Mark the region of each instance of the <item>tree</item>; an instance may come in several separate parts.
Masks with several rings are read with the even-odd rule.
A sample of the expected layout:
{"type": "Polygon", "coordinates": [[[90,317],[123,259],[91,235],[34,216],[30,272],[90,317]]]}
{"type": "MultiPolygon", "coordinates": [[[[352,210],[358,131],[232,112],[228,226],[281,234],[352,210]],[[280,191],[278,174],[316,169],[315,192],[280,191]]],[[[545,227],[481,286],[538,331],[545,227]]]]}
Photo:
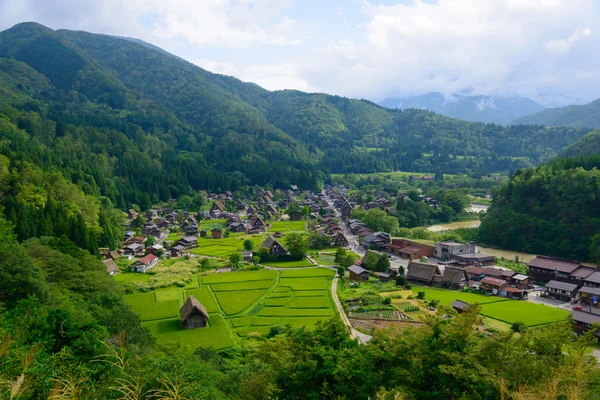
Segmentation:
{"type": "Polygon", "coordinates": [[[261,260],[262,259],[258,256],[253,256],[252,258],[252,262],[255,266],[259,264],[261,260]]]}
{"type": "Polygon", "coordinates": [[[398,231],[399,227],[399,223],[397,218],[387,215],[385,211],[378,209],[372,209],[367,212],[364,216],[362,220],[371,230],[376,231],[380,231],[389,233],[393,235],[398,231]]]}
{"type": "Polygon", "coordinates": [[[405,274],[405,270],[404,266],[401,265],[398,270],[400,276],[404,276],[405,274]]]}
{"type": "Polygon", "coordinates": [[[248,239],[245,239],[243,243],[243,248],[247,251],[252,251],[254,247],[254,244],[252,240],[248,239]]]}
{"type": "Polygon", "coordinates": [[[147,248],[153,246],[155,243],[156,245],[156,238],[152,236],[146,236],[146,240],[144,243],[145,247],[147,248]]]}
{"type": "Polygon", "coordinates": [[[345,274],[346,269],[344,267],[340,266],[338,266],[337,271],[338,275],[341,277],[343,277],[345,274]]]}
{"type": "Polygon", "coordinates": [[[369,251],[363,261],[363,265],[366,269],[371,271],[375,270],[379,257],[378,255],[371,251],[369,251]]]}
{"type": "Polygon", "coordinates": [[[331,240],[329,236],[317,233],[311,233],[309,236],[308,240],[309,246],[311,249],[324,249],[330,246],[331,242],[331,240]]]}
{"type": "Polygon", "coordinates": [[[379,272],[386,272],[389,270],[390,266],[390,262],[388,257],[385,254],[380,256],[375,265],[375,270],[379,272]]]}
{"type": "Polygon", "coordinates": [[[424,299],[426,295],[426,292],[420,291],[419,291],[417,295],[417,298],[420,299],[424,299]]]}
{"type": "Polygon", "coordinates": [[[403,286],[407,285],[408,281],[407,280],[404,276],[400,275],[398,275],[395,279],[396,286],[403,286]]]}
{"type": "Polygon", "coordinates": [[[510,328],[513,332],[518,333],[522,333],[526,331],[527,329],[527,325],[523,322],[519,321],[515,321],[517,322],[512,323],[510,328]]]}
{"type": "Polygon", "coordinates": [[[239,266],[240,263],[242,259],[242,257],[240,253],[236,251],[230,255],[229,260],[232,266],[236,267],[239,266]]]}
{"type": "Polygon", "coordinates": [[[301,259],[305,257],[308,252],[308,243],[300,234],[296,233],[291,233],[285,237],[285,242],[287,249],[292,257],[297,259],[301,259]]]}

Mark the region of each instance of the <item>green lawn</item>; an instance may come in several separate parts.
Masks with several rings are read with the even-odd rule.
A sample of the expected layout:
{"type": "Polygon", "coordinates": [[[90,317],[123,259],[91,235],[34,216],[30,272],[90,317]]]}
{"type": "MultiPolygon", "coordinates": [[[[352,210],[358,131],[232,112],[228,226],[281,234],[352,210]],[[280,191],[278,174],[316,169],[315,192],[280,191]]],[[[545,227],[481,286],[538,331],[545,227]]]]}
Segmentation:
{"type": "Polygon", "coordinates": [[[218,239],[206,238],[198,238],[198,247],[189,250],[190,254],[204,255],[214,257],[228,257],[232,254],[243,249],[243,242],[248,239],[252,240],[255,249],[258,249],[265,239],[267,235],[264,234],[260,235],[249,235],[240,233],[238,234],[232,234],[227,238],[218,239]]]}
{"type": "Polygon", "coordinates": [[[199,230],[206,230],[207,232],[211,230],[211,229],[218,228],[224,229],[226,226],[227,219],[212,219],[210,220],[204,220],[200,222],[199,226],[199,230]]]}
{"type": "Polygon", "coordinates": [[[278,268],[296,268],[312,266],[314,265],[306,259],[302,259],[304,260],[294,261],[272,262],[266,262],[265,265],[278,268]]]}
{"type": "Polygon", "coordinates": [[[275,221],[271,223],[270,232],[282,232],[297,231],[304,231],[306,226],[306,221],[275,221]]]}
{"type": "Polygon", "coordinates": [[[272,286],[274,282],[273,280],[262,280],[260,281],[235,282],[215,284],[211,284],[211,288],[214,292],[233,291],[251,290],[262,289],[266,289],[272,286]]]}
{"type": "Polygon", "coordinates": [[[151,293],[135,294],[125,296],[125,300],[130,304],[133,310],[140,315],[142,321],[148,321],[168,318],[177,317],[179,313],[179,301],[175,300],[170,300],[159,302],[156,301],[154,293],[150,292],[151,293]]]}
{"type": "Polygon", "coordinates": [[[421,292],[426,292],[426,298],[439,300],[442,305],[449,305],[456,300],[461,300],[471,304],[477,303],[482,304],[500,302],[509,301],[508,299],[495,296],[490,296],[465,292],[456,291],[454,290],[440,289],[425,287],[413,286],[412,291],[416,293],[421,292]]]}

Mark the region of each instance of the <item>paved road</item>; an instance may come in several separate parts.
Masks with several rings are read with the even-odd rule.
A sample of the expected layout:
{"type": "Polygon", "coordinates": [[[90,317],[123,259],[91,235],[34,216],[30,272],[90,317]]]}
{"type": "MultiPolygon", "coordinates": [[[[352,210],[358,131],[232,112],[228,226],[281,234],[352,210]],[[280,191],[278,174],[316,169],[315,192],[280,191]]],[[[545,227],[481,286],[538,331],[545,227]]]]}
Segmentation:
{"type": "Polygon", "coordinates": [[[353,328],[344,310],[337,294],[337,284],[339,277],[337,273],[332,284],[332,292],[335,303],[344,324],[349,328],[352,339],[358,339],[359,343],[364,344],[368,342],[372,339],[372,336],[363,333],[353,328]]]}

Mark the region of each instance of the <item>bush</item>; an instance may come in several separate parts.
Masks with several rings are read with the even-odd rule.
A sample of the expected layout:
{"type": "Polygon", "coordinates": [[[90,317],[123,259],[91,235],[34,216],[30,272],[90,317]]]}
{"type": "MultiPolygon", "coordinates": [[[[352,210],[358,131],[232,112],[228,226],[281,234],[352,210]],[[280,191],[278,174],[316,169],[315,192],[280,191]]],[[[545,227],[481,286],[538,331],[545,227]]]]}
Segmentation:
{"type": "Polygon", "coordinates": [[[270,328],[269,335],[267,336],[271,337],[275,337],[276,335],[284,333],[285,329],[282,327],[278,325],[275,325],[270,328]]]}
{"type": "Polygon", "coordinates": [[[426,292],[420,291],[419,290],[417,297],[417,299],[424,299],[426,295],[426,292]]]}
{"type": "Polygon", "coordinates": [[[408,282],[404,276],[400,275],[399,275],[395,278],[396,286],[405,286],[409,283],[408,282]]]}
{"type": "Polygon", "coordinates": [[[414,299],[414,296],[410,295],[406,298],[410,300],[410,299],[414,299]]]}
{"type": "Polygon", "coordinates": [[[340,277],[343,277],[345,273],[345,268],[341,266],[340,265],[337,269],[337,272],[340,277]]]}
{"type": "Polygon", "coordinates": [[[387,297],[383,299],[382,304],[387,305],[391,305],[392,301],[392,298],[391,297],[387,297]]]}
{"type": "Polygon", "coordinates": [[[511,330],[514,332],[518,333],[522,333],[526,331],[527,329],[527,327],[525,323],[520,321],[516,321],[518,322],[514,322],[511,326],[511,330]]]}

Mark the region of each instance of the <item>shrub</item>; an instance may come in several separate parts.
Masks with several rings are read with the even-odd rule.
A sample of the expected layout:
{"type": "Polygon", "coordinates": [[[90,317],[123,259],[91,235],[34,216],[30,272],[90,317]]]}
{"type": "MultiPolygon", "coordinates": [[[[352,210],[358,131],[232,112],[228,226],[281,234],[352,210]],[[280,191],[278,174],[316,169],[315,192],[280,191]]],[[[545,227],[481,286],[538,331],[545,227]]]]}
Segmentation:
{"type": "Polygon", "coordinates": [[[275,337],[276,335],[284,333],[285,329],[281,326],[277,325],[275,325],[271,327],[268,335],[270,337],[275,337]]]}
{"type": "Polygon", "coordinates": [[[383,299],[382,304],[386,305],[390,305],[392,303],[392,299],[391,297],[387,297],[383,299]]]}
{"type": "Polygon", "coordinates": [[[414,299],[414,296],[410,295],[406,298],[410,300],[410,299],[414,299]]]}
{"type": "Polygon", "coordinates": [[[417,295],[417,299],[424,299],[426,295],[426,292],[420,291],[419,291],[417,295]]]}

